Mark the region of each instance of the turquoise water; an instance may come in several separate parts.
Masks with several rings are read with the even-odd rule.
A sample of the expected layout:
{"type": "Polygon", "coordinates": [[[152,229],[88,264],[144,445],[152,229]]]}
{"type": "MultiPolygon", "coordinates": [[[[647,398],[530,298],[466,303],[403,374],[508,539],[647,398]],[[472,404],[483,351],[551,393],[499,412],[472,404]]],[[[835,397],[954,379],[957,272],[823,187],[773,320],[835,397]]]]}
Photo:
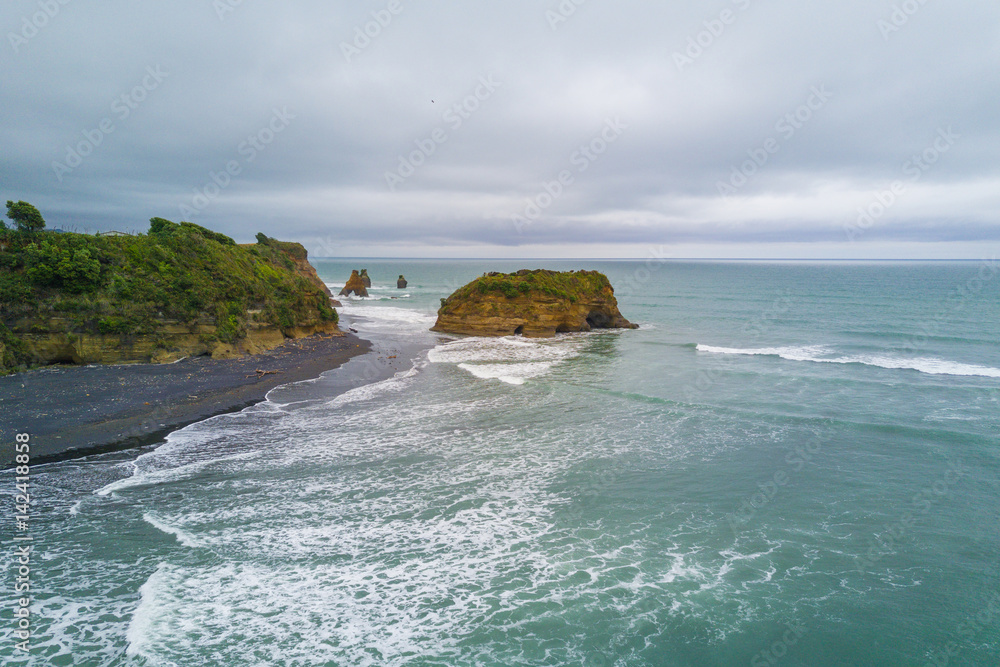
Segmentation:
{"type": "MultiPolygon", "coordinates": [[[[996,263],[470,262],[316,261],[321,277],[337,287],[353,268],[367,267],[375,282],[371,299],[346,301],[343,320],[374,341],[379,352],[315,381],[277,389],[259,406],[183,428],[157,447],[36,468],[34,658],[37,665],[998,665],[1000,658],[1000,269],[996,263]],[[641,329],[566,335],[553,339],[460,339],[428,333],[439,299],[484,271],[542,267],[604,270],[616,286],[623,314],[641,329]],[[392,355],[414,361],[383,381],[392,355]],[[395,290],[397,274],[405,272],[410,287],[395,290]]],[[[0,649],[5,662],[22,664],[9,639],[0,649]]]]}

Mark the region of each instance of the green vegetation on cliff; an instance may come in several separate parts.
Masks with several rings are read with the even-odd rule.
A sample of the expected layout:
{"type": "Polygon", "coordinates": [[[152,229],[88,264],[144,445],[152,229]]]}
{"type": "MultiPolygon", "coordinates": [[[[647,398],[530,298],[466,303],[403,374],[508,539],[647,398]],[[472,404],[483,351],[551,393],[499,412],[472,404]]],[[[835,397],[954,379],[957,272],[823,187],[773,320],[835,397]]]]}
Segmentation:
{"type": "Polygon", "coordinates": [[[575,302],[582,296],[603,294],[607,290],[611,290],[611,286],[606,276],[596,271],[563,272],[540,270],[521,270],[512,274],[492,273],[485,274],[464,286],[442,301],[441,312],[448,313],[456,304],[466,301],[476,293],[483,295],[494,293],[501,293],[510,299],[533,294],[542,294],[575,302]]]}
{"type": "MultiPolygon", "coordinates": [[[[296,271],[296,262],[304,262],[307,253],[300,244],[280,242],[259,234],[257,244],[237,245],[233,239],[189,222],[175,223],[159,218],[152,218],[148,235],[99,236],[41,231],[34,224],[31,231],[0,230],[0,364],[9,368],[33,363],[20,334],[52,333],[54,325],[68,334],[155,335],[164,321],[213,323],[216,331],[206,337],[231,344],[246,336],[248,323],[273,325],[285,329],[315,322],[337,322],[337,316],[320,282],[296,271]]],[[[15,210],[29,216],[31,212],[23,208],[15,210]]]]}

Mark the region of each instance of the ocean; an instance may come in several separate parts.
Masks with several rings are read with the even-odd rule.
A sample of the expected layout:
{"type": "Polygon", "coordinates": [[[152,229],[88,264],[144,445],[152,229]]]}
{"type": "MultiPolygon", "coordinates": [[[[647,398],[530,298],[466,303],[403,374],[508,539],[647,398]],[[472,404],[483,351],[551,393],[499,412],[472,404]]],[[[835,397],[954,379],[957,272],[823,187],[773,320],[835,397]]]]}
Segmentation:
{"type": "MultiPolygon", "coordinates": [[[[273,389],[264,403],[177,430],[156,446],[33,467],[32,650],[29,658],[15,651],[9,610],[0,657],[10,665],[326,665],[841,666],[999,665],[1000,653],[1000,264],[985,262],[732,262],[650,261],[546,261],[316,260],[318,272],[337,291],[352,269],[367,268],[374,282],[370,299],[346,299],[341,321],[375,343],[375,350],[316,380],[273,389]],[[440,299],[485,271],[523,268],[596,269],[609,275],[624,315],[641,328],[561,335],[553,339],[461,338],[428,332],[440,299]],[[410,285],[395,289],[401,272],[410,285]]],[[[2,516],[4,535],[12,534],[10,509],[2,516]]],[[[2,492],[13,497],[13,473],[2,492]]]]}

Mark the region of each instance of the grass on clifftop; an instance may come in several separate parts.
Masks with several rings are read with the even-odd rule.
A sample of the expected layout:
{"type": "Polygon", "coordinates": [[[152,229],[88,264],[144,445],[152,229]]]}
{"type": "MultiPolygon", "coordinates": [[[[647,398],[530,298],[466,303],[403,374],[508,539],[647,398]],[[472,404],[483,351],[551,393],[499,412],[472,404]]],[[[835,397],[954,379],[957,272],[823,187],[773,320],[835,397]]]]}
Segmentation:
{"type": "Polygon", "coordinates": [[[241,246],[228,237],[191,223],[176,223],[153,217],[148,234],[132,236],[96,236],[73,233],[0,230],[0,339],[8,367],[25,363],[23,345],[18,345],[16,333],[52,333],[51,322],[55,319],[66,333],[91,333],[129,335],[154,334],[163,320],[211,322],[218,327],[214,339],[232,343],[245,336],[248,320],[287,328],[307,322],[338,321],[325,293],[295,271],[295,259],[305,259],[306,251],[300,244],[280,242],[259,234],[257,244],[241,246]]]}
{"type": "Polygon", "coordinates": [[[595,271],[580,271],[560,272],[541,269],[537,270],[522,270],[512,274],[489,273],[474,280],[458,290],[442,302],[441,312],[448,313],[456,304],[475,298],[479,295],[501,294],[510,299],[533,294],[542,294],[575,302],[583,295],[600,295],[607,289],[611,289],[610,283],[605,275],[595,271]]]}

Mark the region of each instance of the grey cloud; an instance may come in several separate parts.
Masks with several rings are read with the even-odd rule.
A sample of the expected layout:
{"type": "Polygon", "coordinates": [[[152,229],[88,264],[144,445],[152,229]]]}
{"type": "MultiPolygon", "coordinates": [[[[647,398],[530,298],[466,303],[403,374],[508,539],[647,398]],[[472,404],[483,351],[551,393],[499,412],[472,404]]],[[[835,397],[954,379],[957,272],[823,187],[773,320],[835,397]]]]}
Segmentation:
{"type": "Polygon", "coordinates": [[[324,247],[317,239],[380,243],[389,236],[414,248],[456,242],[516,249],[527,243],[592,243],[598,255],[609,245],[643,243],[835,243],[857,209],[903,173],[903,164],[931,144],[939,128],[951,126],[962,138],[926,172],[894,209],[858,241],[1000,241],[1000,201],[989,193],[1000,180],[1000,130],[995,121],[1000,92],[999,6],[982,0],[953,5],[926,3],[892,33],[878,22],[893,19],[893,1],[804,5],[790,0],[680,3],[586,1],[554,28],[549,21],[559,2],[445,3],[382,2],[235,3],[220,19],[212,2],[183,0],[167,5],[70,0],[23,44],[17,38],[39,8],[38,0],[16,0],[0,9],[0,99],[5,113],[0,133],[2,196],[35,202],[53,226],[142,230],[151,215],[179,219],[184,205],[196,209],[195,220],[247,241],[258,230],[324,247]],[[520,235],[510,221],[562,170],[573,170],[573,183],[520,235]],[[779,147],[738,190],[733,207],[721,201],[717,186],[771,138],[779,147]],[[616,116],[628,125],[620,138],[581,172],[571,157],[616,116]],[[115,128],[60,181],[52,165],[94,133],[107,118],[115,128]],[[803,105],[818,85],[833,95],[787,138],[777,122],[803,105]],[[385,178],[435,134],[445,138],[393,192],[385,178]],[[170,73],[123,117],[121,98],[141,85],[150,67],[170,73]],[[240,171],[201,209],[193,203],[233,161],[240,171]],[[502,83],[490,96],[465,106],[483,76],[502,83]],[[295,116],[279,134],[266,132],[274,110],[287,108],[295,116]],[[918,209],[935,196],[943,205],[931,215],[918,209]],[[375,37],[353,41],[366,27],[375,37]],[[271,140],[254,150],[251,137],[271,140]],[[692,60],[679,68],[676,53],[692,60]],[[345,57],[344,42],[358,51],[345,57]]]}

